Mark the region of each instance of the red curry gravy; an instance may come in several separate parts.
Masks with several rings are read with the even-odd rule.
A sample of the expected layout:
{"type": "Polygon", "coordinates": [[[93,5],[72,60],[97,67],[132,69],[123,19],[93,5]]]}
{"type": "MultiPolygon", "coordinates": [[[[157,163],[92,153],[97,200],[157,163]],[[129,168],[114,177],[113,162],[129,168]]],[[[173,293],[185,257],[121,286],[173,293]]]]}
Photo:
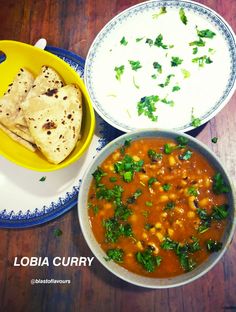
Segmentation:
{"type": "Polygon", "coordinates": [[[228,213],[226,192],[228,188],[222,178],[202,155],[188,146],[186,138],[178,137],[176,141],[164,138],[147,138],[134,141],[127,140],[122,147],[111,154],[94,173],[88,196],[89,215],[93,232],[97,241],[107,254],[106,260],[112,260],[118,263],[129,271],[145,276],[162,278],[175,276],[191,270],[204,261],[211,253],[219,250],[222,246],[220,240],[223,234],[228,213]]]}

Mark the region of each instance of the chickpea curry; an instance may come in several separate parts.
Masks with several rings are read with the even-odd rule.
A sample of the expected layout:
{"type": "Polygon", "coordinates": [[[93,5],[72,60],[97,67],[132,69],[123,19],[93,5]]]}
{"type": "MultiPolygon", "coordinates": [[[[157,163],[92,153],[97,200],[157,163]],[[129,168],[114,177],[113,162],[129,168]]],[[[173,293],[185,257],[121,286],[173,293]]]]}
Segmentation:
{"type": "Polygon", "coordinates": [[[229,214],[226,193],[229,192],[229,187],[224,181],[221,173],[217,172],[202,155],[188,145],[188,138],[180,136],[173,140],[162,138],[151,138],[139,139],[134,141],[126,140],[122,147],[113,152],[94,173],[88,196],[88,203],[89,215],[93,232],[97,241],[105,252],[107,261],[114,261],[130,271],[143,276],[156,277],[162,278],[175,276],[192,270],[209,256],[213,252],[219,251],[222,247],[221,239],[229,214]]]}

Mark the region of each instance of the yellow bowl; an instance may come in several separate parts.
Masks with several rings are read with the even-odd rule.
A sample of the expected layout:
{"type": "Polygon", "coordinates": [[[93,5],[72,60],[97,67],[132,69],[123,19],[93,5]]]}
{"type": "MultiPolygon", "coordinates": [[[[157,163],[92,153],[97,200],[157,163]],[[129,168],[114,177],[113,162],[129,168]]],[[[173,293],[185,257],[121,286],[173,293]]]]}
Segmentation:
{"type": "Polygon", "coordinates": [[[39,152],[31,152],[24,147],[7,136],[4,132],[0,130],[0,154],[15,163],[26,168],[38,171],[54,171],[65,167],[71,164],[80,158],[89,145],[93,136],[95,125],[95,117],[93,107],[87,91],[83,82],[77,73],[65,62],[58,57],[48,52],[30,45],[14,41],[2,40],[4,41],[0,41],[0,50],[6,55],[6,59],[0,65],[0,75],[1,79],[0,84],[0,97],[6,91],[8,86],[13,80],[20,68],[23,67],[29,70],[36,76],[40,71],[42,65],[47,65],[55,69],[62,77],[66,84],[74,83],[78,85],[83,95],[83,115],[81,133],[82,137],[71,154],[60,164],[56,165],[49,163],[43,155],[39,152]]]}

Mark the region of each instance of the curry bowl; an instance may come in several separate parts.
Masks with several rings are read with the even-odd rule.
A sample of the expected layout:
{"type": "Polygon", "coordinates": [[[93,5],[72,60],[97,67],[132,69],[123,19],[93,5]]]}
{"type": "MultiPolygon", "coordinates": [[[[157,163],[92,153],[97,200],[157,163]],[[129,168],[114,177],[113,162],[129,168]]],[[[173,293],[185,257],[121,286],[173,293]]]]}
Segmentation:
{"type": "Polygon", "coordinates": [[[4,40],[0,42],[0,51],[5,55],[5,59],[0,64],[1,81],[0,88],[0,97],[7,90],[8,86],[13,80],[20,68],[27,68],[34,76],[38,75],[43,65],[49,66],[55,70],[62,78],[66,84],[75,84],[80,88],[82,95],[82,105],[83,111],[82,115],[81,138],[77,143],[75,147],[69,156],[59,164],[53,164],[47,161],[39,151],[32,152],[9,137],[0,129],[0,139],[1,143],[0,150],[0,155],[19,165],[32,170],[48,172],[63,168],[78,160],[89,146],[90,143],[93,136],[95,125],[95,117],[92,105],[89,96],[82,80],[79,76],[68,64],[58,57],[48,52],[33,46],[24,43],[13,41],[4,40]]]}
{"type": "Polygon", "coordinates": [[[218,158],[204,145],[196,139],[188,135],[172,131],[147,129],[125,134],[110,142],[97,156],[92,162],[86,172],[83,179],[78,200],[78,216],[83,235],[92,252],[97,258],[111,273],[128,282],[138,286],[157,289],[174,287],[190,283],[208,272],[221,258],[231,243],[235,227],[235,196],[232,182],[218,158]]]}

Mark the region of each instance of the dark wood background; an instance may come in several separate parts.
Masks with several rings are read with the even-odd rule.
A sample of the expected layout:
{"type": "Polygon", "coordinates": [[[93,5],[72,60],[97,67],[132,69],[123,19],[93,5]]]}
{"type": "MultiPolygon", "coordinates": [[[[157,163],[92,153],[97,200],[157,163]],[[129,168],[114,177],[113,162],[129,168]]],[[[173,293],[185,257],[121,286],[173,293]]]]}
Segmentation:
{"type": "MultiPolygon", "coordinates": [[[[46,256],[50,257],[59,256],[92,256],[82,236],[77,217],[77,211],[75,206],[71,211],[54,221],[36,228],[21,230],[0,230],[0,311],[99,311],[129,311],[142,312],[191,311],[195,312],[210,311],[236,311],[236,239],[231,245],[224,257],[208,274],[189,285],[169,290],[150,290],[130,285],[114,276],[101,266],[96,259],[91,268],[87,267],[39,267],[13,268],[13,261],[15,256],[46,256]],[[71,279],[71,285],[30,285],[31,278],[66,279],[71,279]],[[60,228],[63,232],[62,236],[55,238],[52,231],[56,228],[60,228]]],[[[128,7],[142,1],[128,0],[8,0],[0,0],[0,39],[10,39],[22,41],[28,43],[35,43],[39,37],[46,37],[49,44],[70,50],[85,57],[92,42],[99,30],[115,15],[128,7]]],[[[197,138],[214,150],[228,170],[236,183],[236,113],[236,95],[226,107],[197,134],[197,138]],[[218,144],[212,145],[211,138],[215,136],[219,136],[218,144]]],[[[225,18],[236,32],[236,0],[202,0],[198,2],[206,5],[215,10],[225,18]]]]}

